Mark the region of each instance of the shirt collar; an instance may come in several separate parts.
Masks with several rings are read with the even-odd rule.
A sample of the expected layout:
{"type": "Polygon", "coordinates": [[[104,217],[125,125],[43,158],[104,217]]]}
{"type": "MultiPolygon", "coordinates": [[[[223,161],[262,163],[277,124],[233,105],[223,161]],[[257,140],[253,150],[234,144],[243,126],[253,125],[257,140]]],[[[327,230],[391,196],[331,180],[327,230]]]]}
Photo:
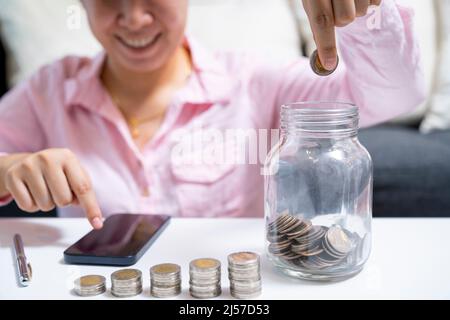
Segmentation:
{"type": "MultiPolygon", "coordinates": [[[[230,75],[223,61],[216,55],[200,45],[197,41],[190,36],[186,35],[183,43],[189,48],[193,64],[193,72],[187,85],[181,89],[183,99],[186,104],[194,105],[199,104],[203,105],[220,103],[225,104],[229,101],[232,81],[230,81],[230,75]]],[[[75,76],[66,80],[64,84],[65,101],[65,105],[69,107],[77,105],[80,105],[93,111],[101,111],[103,105],[108,97],[108,95],[100,79],[101,73],[106,57],[105,52],[101,52],[92,59],[86,59],[85,64],[75,76]]]]}

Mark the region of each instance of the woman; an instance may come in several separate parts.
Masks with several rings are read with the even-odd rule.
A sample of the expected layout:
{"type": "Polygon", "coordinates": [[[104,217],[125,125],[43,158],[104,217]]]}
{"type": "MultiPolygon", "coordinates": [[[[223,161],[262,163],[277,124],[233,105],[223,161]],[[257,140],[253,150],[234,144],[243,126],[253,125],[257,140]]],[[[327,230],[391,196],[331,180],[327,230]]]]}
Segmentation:
{"type": "Polygon", "coordinates": [[[262,214],[262,179],[258,165],[188,164],[171,162],[171,150],[176,147],[175,131],[202,129],[269,129],[278,127],[279,106],[285,102],[315,100],[342,100],[354,102],[360,107],[361,125],[366,126],[392,118],[415,107],[424,97],[421,71],[418,60],[418,52],[411,25],[411,12],[398,6],[391,0],[380,1],[358,0],[304,0],[304,6],[310,20],[321,60],[327,69],[332,69],[337,65],[335,33],[340,39],[342,66],[331,76],[322,79],[313,74],[304,58],[285,66],[280,66],[235,53],[210,53],[184,34],[188,0],[83,0],[92,30],[105,52],[94,59],[68,57],[43,68],[29,80],[12,90],[0,103],[0,197],[3,204],[14,199],[22,210],[29,212],[48,211],[59,206],[60,216],[80,216],[84,212],[94,228],[102,228],[102,212],[107,214],[125,212],[164,213],[179,216],[254,216],[262,214]],[[370,4],[379,5],[379,28],[371,28],[364,17],[370,4]]]}

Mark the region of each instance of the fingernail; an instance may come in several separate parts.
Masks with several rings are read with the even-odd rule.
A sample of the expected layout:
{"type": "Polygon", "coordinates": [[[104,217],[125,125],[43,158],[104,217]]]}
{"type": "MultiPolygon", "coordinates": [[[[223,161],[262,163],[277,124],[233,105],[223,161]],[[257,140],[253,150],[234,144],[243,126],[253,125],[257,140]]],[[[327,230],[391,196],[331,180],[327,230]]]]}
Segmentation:
{"type": "Polygon", "coordinates": [[[325,60],[324,67],[328,70],[334,70],[336,68],[337,62],[336,58],[328,58],[325,60]]]}
{"type": "Polygon", "coordinates": [[[97,217],[92,220],[92,225],[94,228],[95,229],[101,229],[103,227],[103,223],[101,219],[97,217]]]}

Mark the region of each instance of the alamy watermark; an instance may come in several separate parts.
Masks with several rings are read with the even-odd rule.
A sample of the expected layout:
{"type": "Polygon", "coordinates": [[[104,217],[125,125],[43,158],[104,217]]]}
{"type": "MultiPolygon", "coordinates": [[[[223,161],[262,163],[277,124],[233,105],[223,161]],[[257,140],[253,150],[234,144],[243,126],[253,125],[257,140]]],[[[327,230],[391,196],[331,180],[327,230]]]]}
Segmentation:
{"type": "Polygon", "coordinates": [[[367,12],[367,16],[366,25],[369,30],[380,30],[381,28],[382,17],[381,10],[381,6],[370,6],[367,12]]]}
{"type": "Polygon", "coordinates": [[[264,165],[268,154],[271,148],[280,142],[280,129],[225,129],[221,130],[213,128],[207,129],[195,129],[193,130],[181,129],[176,130],[172,136],[172,145],[170,159],[172,165],[179,166],[209,166],[216,165],[220,166],[229,165],[261,165],[261,174],[267,174],[264,165]]]}
{"type": "Polygon", "coordinates": [[[68,30],[79,30],[82,28],[82,24],[84,20],[83,17],[83,10],[81,6],[82,5],[70,5],[69,7],[68,5],[66,12],[67,16],[66,23],[68,30]]]}

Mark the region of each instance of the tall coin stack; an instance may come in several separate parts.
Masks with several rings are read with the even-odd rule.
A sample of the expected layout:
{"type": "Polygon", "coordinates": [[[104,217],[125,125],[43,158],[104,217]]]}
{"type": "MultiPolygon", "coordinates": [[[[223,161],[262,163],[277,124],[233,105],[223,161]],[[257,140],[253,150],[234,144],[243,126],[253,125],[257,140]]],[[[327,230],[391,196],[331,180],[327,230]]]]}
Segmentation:
{"type": "Polygon", "coordinates": [[[87,275],[89,276],[84,276],[78,279],[74,282],[75,286],[75,292],[79,295],[85,297],[98,295],[104,293],[106,290],[106,281],[105,277],[98,275],[87,275]]]}
{"type": "Polygon", "coordinates": [[[230,292],[233,297],[241,299],[253,298],[261,294],[262,288],[260,272],[260,259],[258,254],[251,252],[239,252],[228,255],[228,268],[230,284],[230,292]]]}
{"type": "Polygon", "coordinates": [[[179,265],[175,264],[167,263],[153,266],[150,270],[151,286],[150,292],[154,297],[161,298],[166,298],[176,296],[181,293],[181,277],[180,273],[181,269],[179,265]]]}
{"type": "Polygon", "coordinates": [[[198,259],[191,261],[190,266],[190,294],[195,298],[206,299],[216,297],[221,294],[221,264],[219,260],[208,258],[198,259]]]}
{"type": "Polygon", "coordinates": [[[142,271],[135,269],[124,269],[114,272],[111,276],[112,287],[111,290],[112,294],[117,297],[131,297],[142,293],[142,271]]]}

